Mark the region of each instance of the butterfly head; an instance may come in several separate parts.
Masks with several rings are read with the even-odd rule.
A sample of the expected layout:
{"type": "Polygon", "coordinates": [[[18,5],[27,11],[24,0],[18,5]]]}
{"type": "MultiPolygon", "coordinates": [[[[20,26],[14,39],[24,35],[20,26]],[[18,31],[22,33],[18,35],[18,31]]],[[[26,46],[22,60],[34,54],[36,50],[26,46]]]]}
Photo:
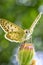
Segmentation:
{"type": "Polygon", "coordinates": [[[26,39],[26,40],[30,39],[31,35],[30,31],[28,29],[24,30],[26,39]]]}

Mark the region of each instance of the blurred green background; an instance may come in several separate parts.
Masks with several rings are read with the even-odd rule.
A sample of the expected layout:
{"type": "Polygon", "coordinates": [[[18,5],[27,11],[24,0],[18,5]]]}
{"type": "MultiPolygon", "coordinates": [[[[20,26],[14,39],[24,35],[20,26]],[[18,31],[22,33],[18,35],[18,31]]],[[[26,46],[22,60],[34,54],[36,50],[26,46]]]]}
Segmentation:
{"type": "MultiPolygon", "coordinates": [[[[21,26],[23,29],[28,29],[30,27],[33,22],[38,14],[39,14],[39,12],[38,9],[40,6],[43,5],[43,0],[0,0],[0,18],[3,18],[8,20],[14,23],[16,23],[18,25],[21,26]]],[[[20,45],[19,43],[13,43],[6,40],[4,37],[4,34],[5,34],[2,29],[0,28],[0,65],[13,65],[13,64],[10,64],[11,61],[10,60],[11,60],[11,58],[13,56],[13,51],[15,55],[15,49],[20,45]],[[8,64],[9,63],[9,64],[8,64]]],[[[36,51],[43,51],[43,14],[40,20],[39,21],[35,28],[32,36],[33,36],[33,42],[32,43],[34,44],[35,48],[36,51]]]]}

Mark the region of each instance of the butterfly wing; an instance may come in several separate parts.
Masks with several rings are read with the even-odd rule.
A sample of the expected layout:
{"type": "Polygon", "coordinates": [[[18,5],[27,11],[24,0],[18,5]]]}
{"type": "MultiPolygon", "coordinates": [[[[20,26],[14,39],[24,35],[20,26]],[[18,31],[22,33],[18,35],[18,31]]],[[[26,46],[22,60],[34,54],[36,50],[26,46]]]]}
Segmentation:
{"type": "Polygon", "coordinates": [[[10,32],[6,34],[5,33],[5,38],[10,41],[13,42],[22,42],[23,41],[23,37],[26,36],[22,33],[16,32],[10,32]]]}
{"type": "Polygon", "coordinates": [[[25,33],[23,29],[17,25],[8,21],[9,20],[1,19],[0,20],[0,26],[3,30],[5,33],[5,38],[10,41],[13,42],[19,42],[23,41],[23,36],[24,38],[25,33]]]}
{"type": "Polygon", "coordinates": [[[5,33],[10,32],[21,32],[21,33],[25,31],[22,29],[22,28],[15,24],[5,19],[0,19],[0,25],[2,29],[3,29],[5,33]]]}

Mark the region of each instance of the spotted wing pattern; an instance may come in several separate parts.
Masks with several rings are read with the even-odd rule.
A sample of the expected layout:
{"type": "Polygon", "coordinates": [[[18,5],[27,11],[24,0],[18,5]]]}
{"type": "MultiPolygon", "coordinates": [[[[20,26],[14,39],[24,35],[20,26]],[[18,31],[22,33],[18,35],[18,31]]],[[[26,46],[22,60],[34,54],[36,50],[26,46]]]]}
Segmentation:
{"type": "Polygon", "coordinates": [[[23,41],[23,40],[25,36],[25,35],[18,32],[10,32],[6,34],[5,33],[5,37],[6,39],[11,41],[12,42],[19,42],[23,41]]]}
{"type": "Polygon", "coordinates": [[[15,24],[10,22],[9,21],[4,19],[0,19],[0,26],[3,30],[5,33],[5,38],[10,41],[14,42],[17,41],[15,42],[22,41],[23,40],[24,34],[24,30],[22,28],[15,24]]]}
{"type": "Polygon", "coordinates": [[[0,25],[5,32],[24,32],[22,28],[15,24],[9,21],[4,19],[0,19],[0,25]]]}

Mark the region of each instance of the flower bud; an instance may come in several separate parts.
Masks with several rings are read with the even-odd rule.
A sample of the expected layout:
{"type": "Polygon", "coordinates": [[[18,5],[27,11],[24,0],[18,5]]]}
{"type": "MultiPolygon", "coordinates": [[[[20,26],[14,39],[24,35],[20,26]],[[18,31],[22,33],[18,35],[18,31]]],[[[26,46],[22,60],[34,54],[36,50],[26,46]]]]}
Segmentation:
{"type": "Polygon", "coordinates": [[[18,52],[18,61],[20,65],[30,65],[33,57],[34,55],[34,46],[30,43],[23,43],[25,44],[21,44],[21,45],[18,52]]]}

